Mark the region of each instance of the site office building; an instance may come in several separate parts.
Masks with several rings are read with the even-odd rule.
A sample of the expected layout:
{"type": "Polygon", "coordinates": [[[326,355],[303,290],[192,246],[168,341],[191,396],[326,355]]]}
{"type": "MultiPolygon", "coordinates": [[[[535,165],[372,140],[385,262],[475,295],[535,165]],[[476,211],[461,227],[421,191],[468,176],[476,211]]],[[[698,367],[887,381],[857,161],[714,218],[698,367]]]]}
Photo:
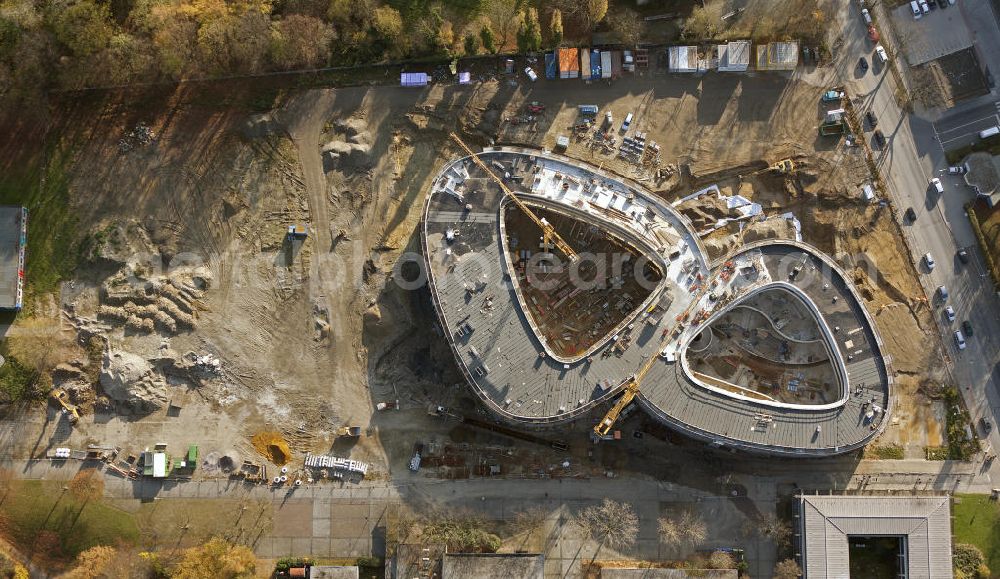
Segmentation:
{"type": "Polygon", "coordinates": [[[24,273],[28,211],[25,207],[15,206],[0,206],[0,311],[19,311],[23,305],[24,283],[24,273]]]}

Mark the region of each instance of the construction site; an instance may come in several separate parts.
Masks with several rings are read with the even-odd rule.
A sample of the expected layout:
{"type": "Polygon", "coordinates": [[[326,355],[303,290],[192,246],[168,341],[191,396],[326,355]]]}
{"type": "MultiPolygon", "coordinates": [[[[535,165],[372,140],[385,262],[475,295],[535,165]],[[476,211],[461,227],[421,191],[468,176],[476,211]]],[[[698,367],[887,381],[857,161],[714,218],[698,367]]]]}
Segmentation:
{"type": "MultiPolygon", "coordinates": [[[[715,489],[723,473],[754,474],[759,456],[834,457],[848,462],[869,444],[899,444],[910,458],[945,444],[938,339],[896,223],[880,201],[864,202],[860,191],[871,179],[863,152],[839,136],[818,136],[821,97],[835,81],[834,70],[814,67],[787,74],[669,76],[652,61],[633,75],[581,87],[483,74],[473,85],[436,84],[417,89],[375,86],[289,90],[277,80],[102,94],[90,118],[80,111],[12,124],[3,159],[9,168],[41,162],[42,135],[58,135],[76,236],[86,240],[68,279],[31,303],[31,316],[0,327],[12,353],[42,344],[51,385],[42,403],[5,406],[0,434],[8,460],[74,460],[97,455],[110,475],[140,486],[153,480],[236,481],[288,493],[292,521],[295,497],[329,485],[352,493],[362,481],[405,487],[436,479],[671,477],[692,488],[715,489]],[[632,125],[611,143],[602,119],[615,119],[614,130],[631,113],[632,125]],[[528,123],[517,121],[532,102],[545,104],[528,123]],[[588,123],[581,104],[600,108],[588,123]]],[[[311,521],[315,553],[370,553],[377,539],[332,530],[328,508],[322,522],[311,521]]],[[[288,556],[301,532],[275,513],[276,524],[258,550],[264,556],[288,556]]],[[[32,215],[31,229],[46,230],[48,216],[32,215]]],[[[379,517],[349,519],[361,529],[379,517]]]]}

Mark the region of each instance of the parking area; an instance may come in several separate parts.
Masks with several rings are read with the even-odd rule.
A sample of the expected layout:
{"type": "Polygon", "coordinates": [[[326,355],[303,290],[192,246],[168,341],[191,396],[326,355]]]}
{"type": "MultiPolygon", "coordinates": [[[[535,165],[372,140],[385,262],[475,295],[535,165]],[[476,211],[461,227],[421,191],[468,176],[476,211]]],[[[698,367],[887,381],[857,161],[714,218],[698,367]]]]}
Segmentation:
{"type": "Polygon", "coordinates": [[[956,52],[969,48],[974,44],[958,7],[953,5],[946,9],[937,8],[917,19],[913,17],[909,3],[905,3],[891,11],[893,23],[904,54],[910,66],[917,66],[956,52]]]}

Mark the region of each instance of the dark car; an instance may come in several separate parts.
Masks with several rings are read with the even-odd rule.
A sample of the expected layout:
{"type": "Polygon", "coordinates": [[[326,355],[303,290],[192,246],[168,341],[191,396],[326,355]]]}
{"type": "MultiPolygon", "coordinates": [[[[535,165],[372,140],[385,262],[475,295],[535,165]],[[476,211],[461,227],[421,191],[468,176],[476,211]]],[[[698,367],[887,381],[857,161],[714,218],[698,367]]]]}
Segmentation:
{"type": "Polygon", "coordinates": [[[863,71],[867,71],[868,69],[868,63],[865,57],[861,57],[858,63],[858,67],[863,71]]]}
{"type": "Polygon", "coordinates": [[[917,216],[913,208],[910,207],[906,210],[904,215],[907,221],[912,222],[916,222],[917,216]]]}
{"type": "Polygon", "coordinates": [[[989,434],[992,429],[992,425],[990,421],[985,417],[980,418],[980,424],[985,434],[989,434]]]}
{"type": "Polygon", "coordinates": [[[964,333],[966,337],[971,337],[974,335],[973,331],[973,327],[971,323],[967,320],[963,322],[962,327],[964,333]]]}
{"type": "Polygon", "coordinates": [[[873,129],[877,128],[878,121],[877,117],[873,111],[869,111],[865,113],[865,118],[869,124],[870,128],[873,129]]]}
{"type": "Polygon", "coordinates": [[[874,135],[874,140],[876,147],[880,150],[884,148],[886,143],[885,137],[881,130],[875,130],[874,135]]]}
{"type": "Polygon", "coordinates": [[[949,6],[948,1],[949,0],[937,0],[937,3],[940,8],[944,9],[948,7],[949,6]]]}
{"type": "Polygon", "coordinates": [[[963,248],[958,250],[957,255],[960,261],[964,264],[969,264],[970,258],[968,252],[966,249],[963,248]]]}

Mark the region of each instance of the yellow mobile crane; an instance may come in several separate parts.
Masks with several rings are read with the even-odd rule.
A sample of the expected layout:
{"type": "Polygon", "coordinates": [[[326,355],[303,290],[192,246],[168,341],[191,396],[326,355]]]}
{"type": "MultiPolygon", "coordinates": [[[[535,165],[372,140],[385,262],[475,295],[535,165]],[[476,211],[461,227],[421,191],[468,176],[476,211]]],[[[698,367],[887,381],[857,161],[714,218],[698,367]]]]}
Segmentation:
{"type": "Polygon", "coordinates": [[[460,138],[456,133],[452,132],[450,136],[470,157],[484,171],[498,184],[501,189],[543,232],[543,240],[544,244],[552,243],[571,261],[578,260],[578,255],[570,246],[555,230],[552,225],[544,219],[539,217],[511,190],[506,186],[501,177],[497,176],[479,157],[477,153],[473,152],[460,138]]]}

